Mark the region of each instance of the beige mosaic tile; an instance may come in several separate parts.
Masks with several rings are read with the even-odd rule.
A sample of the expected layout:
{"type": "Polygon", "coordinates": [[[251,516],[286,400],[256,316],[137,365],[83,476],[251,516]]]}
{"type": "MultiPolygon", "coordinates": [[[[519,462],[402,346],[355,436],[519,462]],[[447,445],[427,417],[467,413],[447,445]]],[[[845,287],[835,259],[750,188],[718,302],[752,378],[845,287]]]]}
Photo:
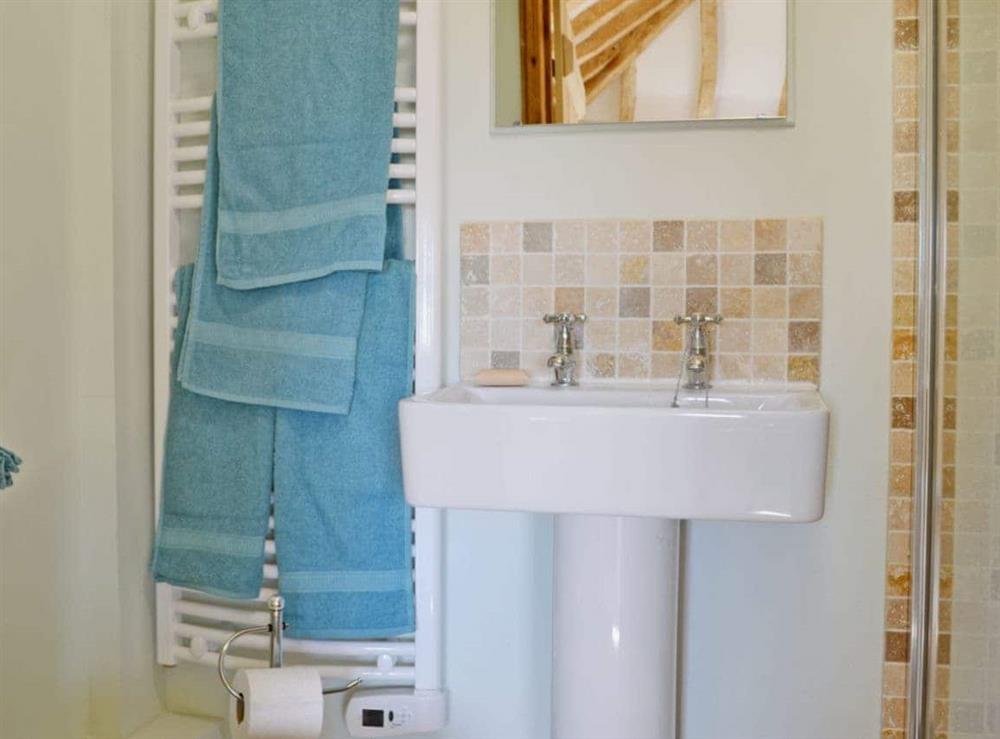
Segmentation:
{"type": "MultiPolygon", "coordinates": [[[[718,351],[722,354],[748,354],[751,350],[754,324],[749,320],[728,319],[718,326],[718,351]]],[[[681,350],[681,335],[678,329],[676,350],[681,350]]]]}
{"type": "Polygon", "coordinates": [[[821,315],[821,291],[819,287],[791,287],[788,293],[788,316],[793,319],[819,319],[821,315]]]}
{"type": "Polygon", "coordinates": [[[586,227],[584,221],[560,221],[554,223],[554,242],[553,247],[555,252],[570,252],[579,253],[583,252],[586,241],[586,227]]]}
{"type": "Polygon", "coordinates": [[[641,318],[650,316],[650,288],[646,287],[621,287],[619,293],[619,318],[641,318]]]}
{"type": "Polygon", "coordinates": [[[724,287],[719,290],[720,312],[727,320],[751,318],[752,313],[753,297],[756,291],[749,287],[724,287]]]}
{"type": "Polygon", "coordinates": [[[686,236],[685,245],[688,252],[700,252],[717,251],[719,243],[718,239],[719,227],[717,221],[689,221],[686,225],[686,236]]]}
{"type": "Polygon", "coordinates": [[[489,252],[490,235],[489,224],[481,223],[472,223],[468,224],[463,224],[460,228],[460,249],[462,254],[485,253],[489,252]]]}
{"type": "Polygon", "coordinates": [[[652,304],[651,311],[652,318],[663,320],[672,320],[675,316],[684,312],[685,290],[680,287],[672,287],[668,288],[652,288],[651,293],[652,304]]]}
{"type": "Polygon", "coordinates": [[[653,221],[653,250],[659,252],[672,252],[683,251],[685,226],[683,221],[653,221]]]}
{"type": "Polygon", "coordinates": [[[602,252],[618,252],[618,224],[613,221],[587,221],[586,226],[586,247],[588,252],[593,253],[602,252]]]}
{"type": "Polygon", "coordinates": [[[787,243],[789,251],[819,251],[822,245],[822,223],[817,219],[796,218],[788,220],[787,235],[787,243]]]}
{"type": "Polygon", "coordinates": [[[689,287],[686,289],[685,312],[690,315],[695,313],[714,314],[719,312],[718,289],[713,287],[689,287]]]}
{"type": "Polygon", "coordinates": [[[695,254],[687,256],[686,263],[686,284],[690,286],[714,286],[718,284],[719,267],[717,254],[695,254]]]}
{"type": "Polygon", "coordinates": [[[719,284],[729,286],[750,285],[753,267],[752,257],[748,254],[722,254],[720,258],[719,273],[719,284]]]}
{"type": "Polygon", "coordinates": [[[682,253],[652,254],[650,258],[651,270],[651,280],[653,285],[667,285],[680,286],[686,284],[686,258],[682,253]]]}
{"type": "Polygon", "coordinates": [[[752,298],[751,316],[755,319],[782,318],[786,317],[788,312],[788,289],[781,287],[760,286],[752,290],[752,298]]]}
{"type": "Polygon", "coordinates": [[[653,236],[652,221],[623,221],[620,225],[620,247],[622,252],[629,253],[647,253],[652,250],[653,236]]]}
{"type": "Polygon", "coordinates": [[[650,260],[649,256],[643,255],[624,255],[620,258],[619,267],[619,283],[625,285],[648,285],[650,281],[650,260]]]}
{"type": "Polygon", "coordinates": [[[784,251],[787,245],[787,234],[788,224],[786,220],[772,219],[759,219],[754,222],[754,246],[756,251],[784,251]]]}
{"type": "Polygon", "coordinates": [[[608,318],[618,318],[618,292],[616,288],[593,287],[585,289],[585,310],[589,319],[608,318]]]}
{"type": "Polygon", "coordinates": [[[720,249],[724,252],[734,252],[751,251],[754,243],[754,225],[752,221],[746,220],[720,221],[720,249]]]}
{"type": "Polygon", "coordinates": [[[553,230],[552,223],[546,222],[533,222],[523,224],[523,247],[525,253],[552,252],[553,230]]]}
{"type": "MultiPolygon", "coordinates": [[[[754,256],[754,285],[783,285],[788,283],[788,255],[775,253],[759,253],[754,256]]],[[[792,255],[797,257],[803,255],[792,255]]]]}
{"type": "Polygon", "coordinates": [[[652,322],[652,349],[661,352],[680,352],[683,348],[683,334],[680,326],[674,320],[658,320],[652,322]]]}
{"type": "Polygon", "coordinates": [[[520,366],[540,377],[549,374],[545,363],[554,346],[553,328],[540,321],[550,311],[587,313],[589,321],[578,331],[583,378],[672,379],[679,371],[685,331],[672,320],[678,313],[722,313],[726,320],[710,330],[717,380],[818,382],[822,307],[822,220],[817,218],[764,218],[755,220],[591,220],[473,223],[461,225],[461,370],[465,379],[486,366],[520,366]]]}
{"type": "Polygon", "coordinates": [[[489,223],[490,242],[487,250],[493,253],[520,253],[522,245],[522,224],[514,222],[489,223]]]}

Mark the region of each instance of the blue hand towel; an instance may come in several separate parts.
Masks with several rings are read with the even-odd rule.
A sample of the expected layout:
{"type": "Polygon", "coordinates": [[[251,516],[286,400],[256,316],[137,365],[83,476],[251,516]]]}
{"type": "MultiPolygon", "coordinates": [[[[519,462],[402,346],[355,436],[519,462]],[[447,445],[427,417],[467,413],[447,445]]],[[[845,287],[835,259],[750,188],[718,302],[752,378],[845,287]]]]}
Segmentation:
{"type": "Polygon", "coordinates": [[[178,312],[172,368],[173,372],[165,442],[160,519],[152,569],[156,580],[228,597],[255,598],[261,588],[263,558],[272,481],[274,408],[229,402],[189,392],[176,379],[178,354],[189,320],[189,306],[192,271],[191,265],[181,268],[175,278],[178,312]]]}
{"type": "MultiPolygon", "coordinates": [[[[216,115],[213,109],[201,226],[201,241],[192,282],[191,312],[182,347],[178,373],[183,388],[200,394],[231,401],[330,413],[347,413],[353,392],[357,338],[364,310],[367,272],[340,272],[315,280],[254,290],[233,290],[218,284],[214,246],[216,239],[219,163],[217,157],[216,115]]],[[[384,239],[386,214],[384,207],[379,216],[384,239]]]]}
{"type": "Polygon", "coordinates": [[[0,491],[13,485],[13,474],[20,471],[20,465],[24,461],[15,453],[0,446],[0,491]]]}
{"type": "Polygon", "coordinates": [[[218,282],[231,288],[248,289],[310,279],[341,270],[381,270],[383,259],[387,174],[391,147],[399,0],[224,0],[220,5],[218,113],[221,174],[219,196],[218,282]]]}
{"type": "Polygon", "coordinates": [[[347,416],[278,410],[275,431],[275,512],[280,591],[285,598],[289,635],[307,638],[375,638],[409,633],[414,627],[410,511],[403,496],[397,403],[412,393],[413,271],[411,262],[389,261],[382,273],[369,275],[368,297],[359,343],[358,366],[354,400],[347,416]]]}

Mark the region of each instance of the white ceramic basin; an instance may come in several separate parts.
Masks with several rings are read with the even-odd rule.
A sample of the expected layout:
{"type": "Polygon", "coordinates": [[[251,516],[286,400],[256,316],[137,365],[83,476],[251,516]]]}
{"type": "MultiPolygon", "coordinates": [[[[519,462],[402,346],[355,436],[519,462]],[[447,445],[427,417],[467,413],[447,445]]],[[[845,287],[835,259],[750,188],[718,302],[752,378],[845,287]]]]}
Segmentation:
{"type": "Polygon", "coordinates": [[[459,384],[400,402],[404,486],[407,500],[414,506],[695,519],[802,522],[815,521],[823,515],[829,411],[817,391],[808,388],[718,387],[707,396],[683,392],[678,409],[671,407],[673,387],[652,385],[612,386],[485,388],[459,384]]]}

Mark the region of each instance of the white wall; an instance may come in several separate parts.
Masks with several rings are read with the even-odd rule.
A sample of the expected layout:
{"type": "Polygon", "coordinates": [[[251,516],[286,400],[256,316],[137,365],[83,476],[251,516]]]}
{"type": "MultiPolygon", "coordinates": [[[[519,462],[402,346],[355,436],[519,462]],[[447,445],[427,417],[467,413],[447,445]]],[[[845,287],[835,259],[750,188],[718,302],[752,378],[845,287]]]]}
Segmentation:
{"type": "MultiPolygon", "coordinates": [[[[796,125],[791,128],[729,128],[490,134],[490,9],[487,0],[447,2],[444,46],[446,77],[446,228],[448,263],[448,366],[452,379],[458,376],[458,226],[468,220],[602,217],[733,217],[822,215],[825,219],[823,392],[834,412],[827,517],[816,525],[697,524],[690,526],[685,601],[683,732],[685,739],[834,739],[878,735],[887,458],[890,280],[891,54],[892,3],[796,1],[796,125]]],[[[452,724],[446,736],[484,739],[543,739],[547,734],[549,524],[544,517],[449,512],[447,552],[448,681],[453,694],[452,724]]]]}
{"type": "Polygon", "coordinates": [[[0,385],[0,438],[26,459],[13,488],[0,494],[0,735],[7,737],[119,737],[160,710],[153,685],[148,623],[152,616],[141,600],[151,517],[140,515],[152,492],[141,460],[150,453],[141,428],[126,421],[142,416],[141,357],[148,349],[148,330],[142,328],[142,301],[149,288],[129,260],[116,260],[115,247],[128,244],[144,253],[142,214],[148,211],[148,193],[143,195],[142,166],[149,142],[142,132],[143,92],[142,57],[112,43],[113,32],[138,34],[133,43],[149,46],[135,20],[148,10],[148,3],[83,0],[76,2],[0,2],[0,385]],[[129,292],[117,289],[116,277],[138,281],[129,292]],[[115,333],[128,327],[133,329],[116,350],[115,333]],[[112,109],[113,88],[120,102],[112,109]]]}
{"type": "MultiPolygon", "coordinates": [[[[721,0],[718,4],[718,65],[714,118],[741,118],[776,115],[786,74],[786,4],[784,0],[721,0]]],[[[656,37],[636,60],[636,86],[635,121],[681,120],[696,118],[700,80],[701,31],[700,26],[700,3],[693,3],[656,37]]],[[[617,121],[620,84],[612,84],[589,105],[585,121],[617,121]]]]}
{"type": "Polygon", "coordinates": [[[152,52],[153,0],[111,1],[111,123],[114,218],[114,305],[116,417],[117,530],[120,631],[118,639],[122,697],[118,721],[125,737],[160,711],[155,650],[154,592],[149,567],[154,522],[153,475],[151,300],[152,252],[151,206],[152,188],[152,52]]]}
{"type": "MultiPolygon", "coordinates": [[[[718,63],[715,118],[774,116],[778,108],[786,71],[786,4],[781,0],[722,0],[718,5],[718,63]]],[[[649,45],[637,60],[636,99],[635,120],[670,120],[696,117],[701,65],[700,3],[693,3],[649,45]]]]}
{"type": "Polygon", "coordinates": [[[115,697],[99,677],[108,654],[107,628],[115,623],[114,553],[114,406],[111,297],[110,142],[99,135],[108,124],[110,81],[106,27],[82,9],[64,3],[2,3],[2,167],[2,233],[0,375],[0,436],[26,460],[13,488],[0,495],[0,707],[4,735],[79,737],[96,730],[103,703],[115,697]]]}

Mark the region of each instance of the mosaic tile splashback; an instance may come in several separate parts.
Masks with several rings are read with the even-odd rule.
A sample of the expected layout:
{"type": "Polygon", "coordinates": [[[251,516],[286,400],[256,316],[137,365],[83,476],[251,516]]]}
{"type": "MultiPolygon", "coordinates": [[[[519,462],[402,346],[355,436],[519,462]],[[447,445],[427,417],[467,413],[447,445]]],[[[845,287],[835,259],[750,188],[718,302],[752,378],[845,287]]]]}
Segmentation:
{"type": "Polygon", "coordinates": [[[468,223],[461,226],[461,374],[468,380],[481,368],[523,368],[538,378],[549,374],[545,364],[554,347],[553,329],[541,320],[549,311],[586,313],[589,319],[578,332],[580,364],[583,378],[669,379],[678,376],[684,334],[672,318],[681,313],[722,313],[724,321],[712,334],[715,379],[766,382],[804,381],[818,384],[822,310],[822,221],[818,218],[768,218],[753,220],[603,220],[468,223]]]}

